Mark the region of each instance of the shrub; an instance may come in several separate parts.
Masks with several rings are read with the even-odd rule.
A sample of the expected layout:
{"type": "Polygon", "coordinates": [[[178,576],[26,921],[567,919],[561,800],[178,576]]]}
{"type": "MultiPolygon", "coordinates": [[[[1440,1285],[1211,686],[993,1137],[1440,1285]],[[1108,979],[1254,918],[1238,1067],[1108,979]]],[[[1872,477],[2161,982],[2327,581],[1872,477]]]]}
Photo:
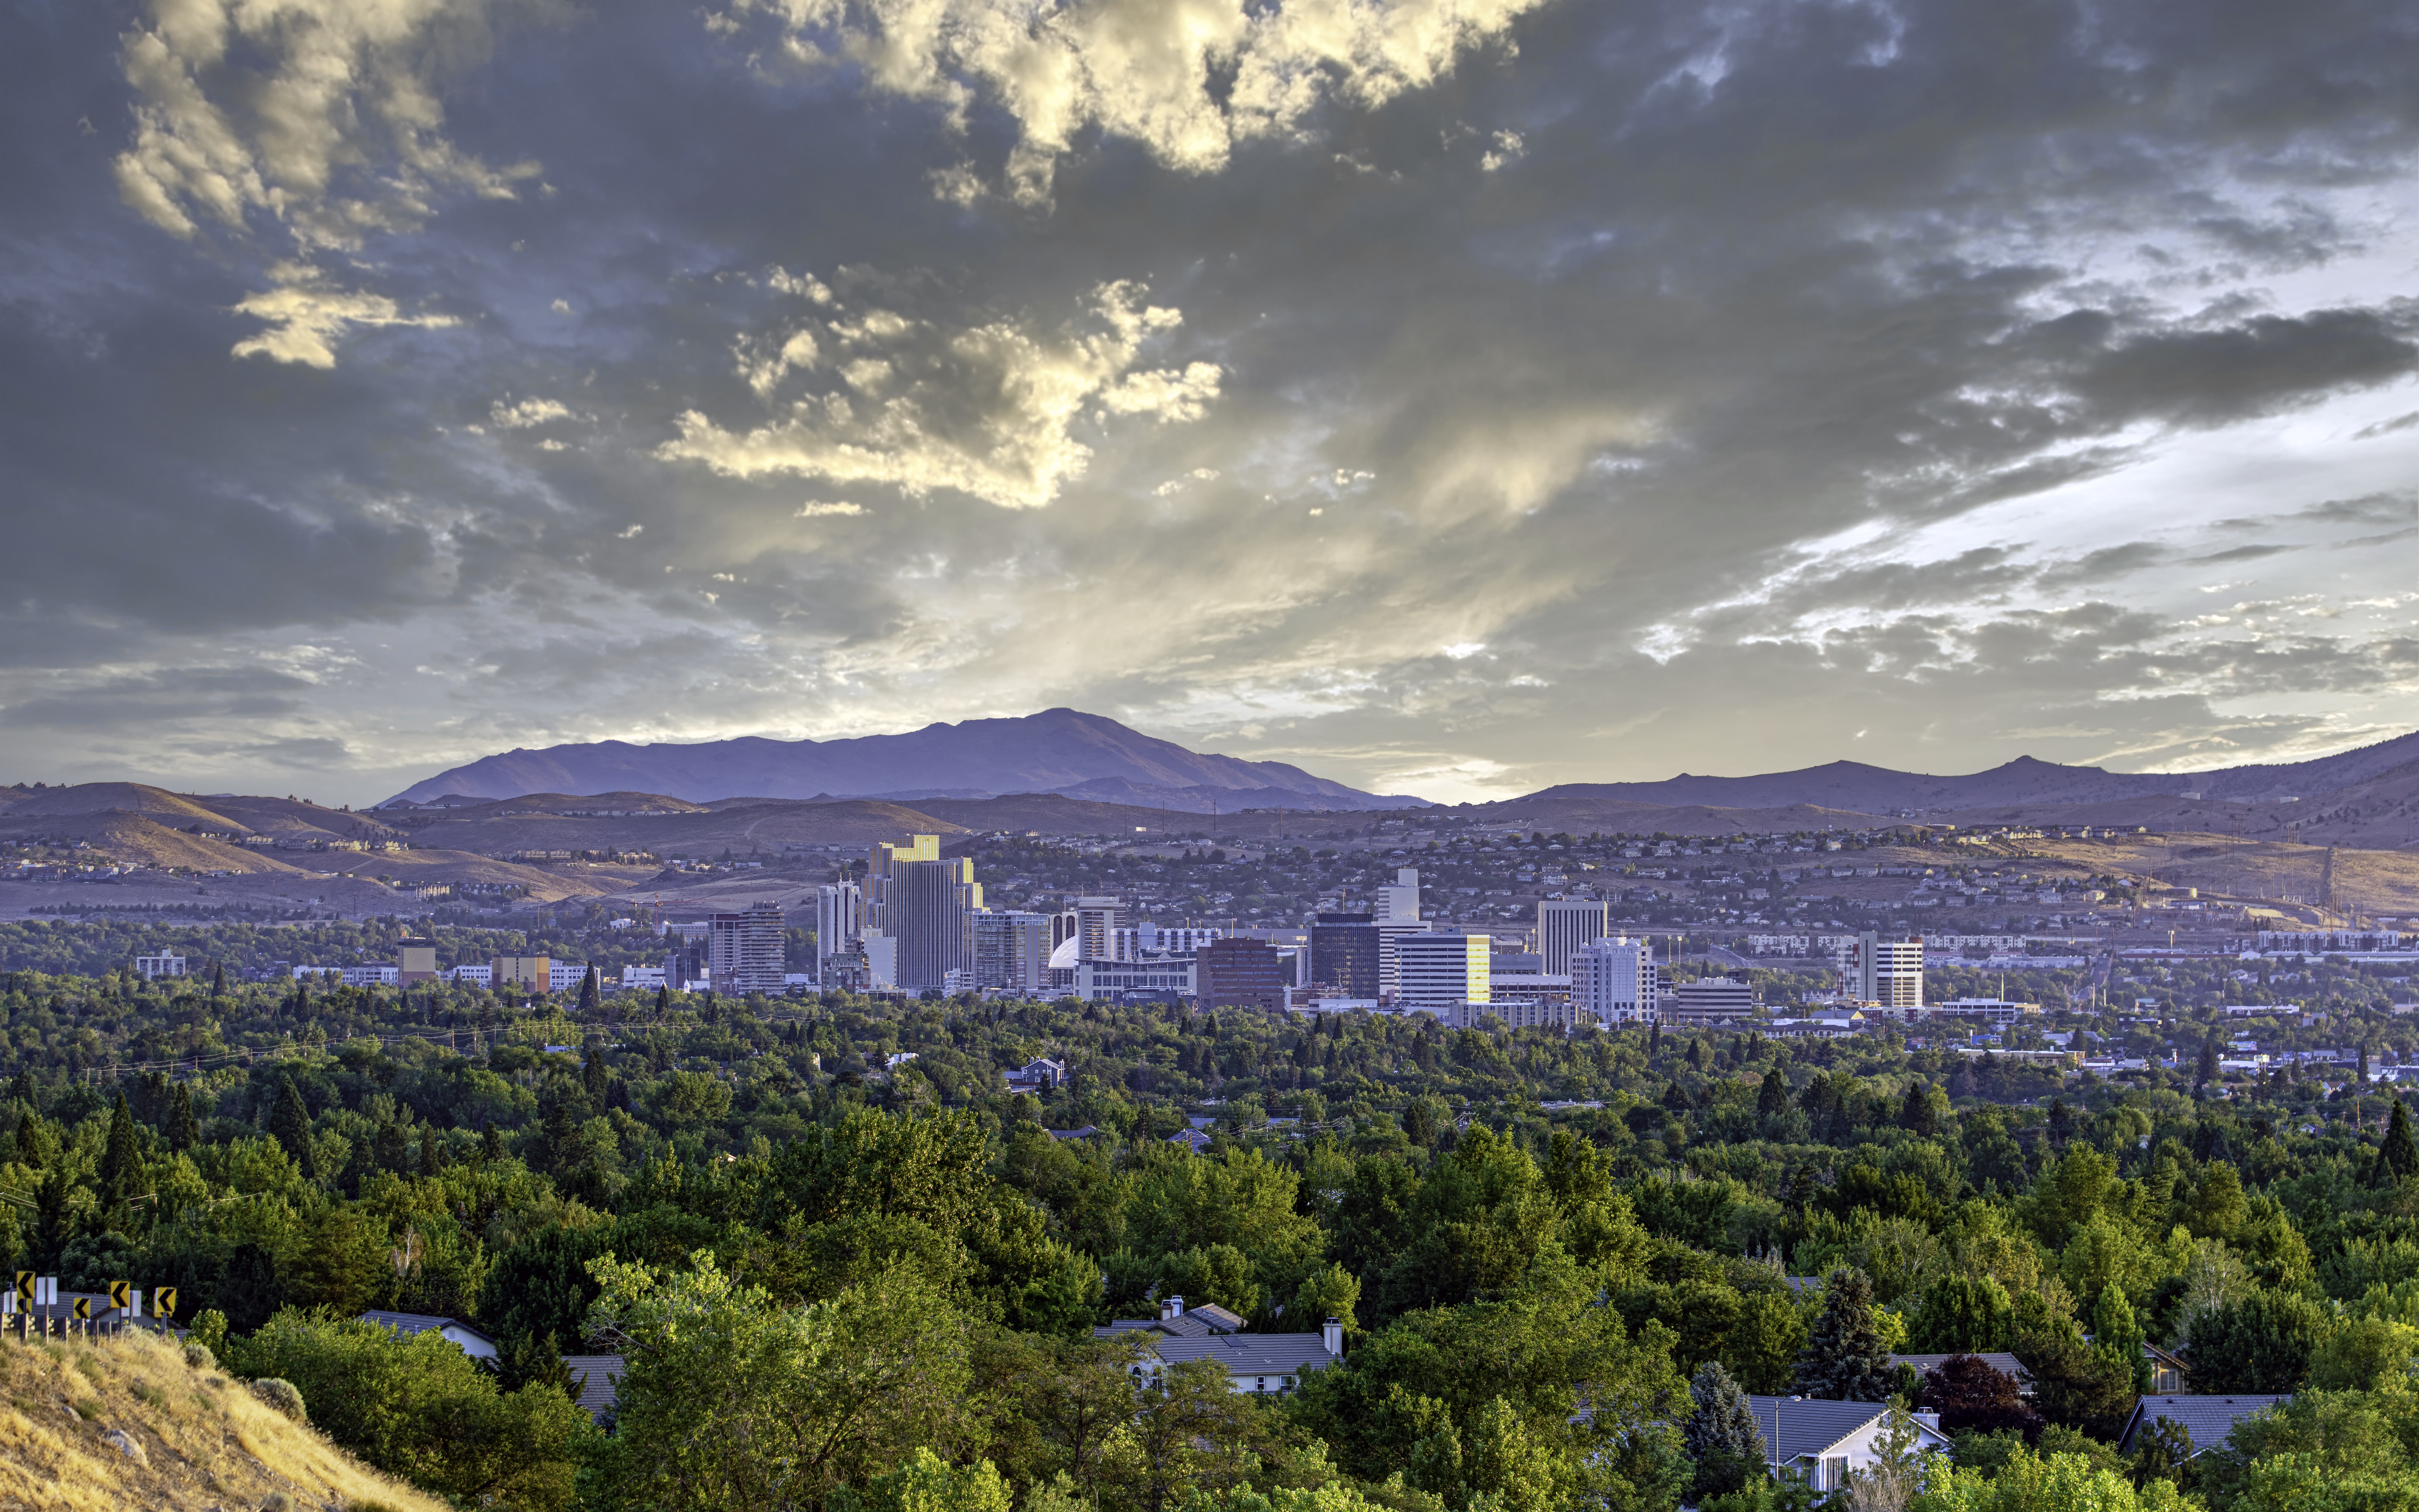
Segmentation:
{"type": "Polygon", "coordinates": [[[253,1381],[250,1390],[267,1406],[297,1423],[308,1423],[309,1418],[304,1397],[300,1390],[290,1381],[278,1377],[268,1377],[253,1381]]]}

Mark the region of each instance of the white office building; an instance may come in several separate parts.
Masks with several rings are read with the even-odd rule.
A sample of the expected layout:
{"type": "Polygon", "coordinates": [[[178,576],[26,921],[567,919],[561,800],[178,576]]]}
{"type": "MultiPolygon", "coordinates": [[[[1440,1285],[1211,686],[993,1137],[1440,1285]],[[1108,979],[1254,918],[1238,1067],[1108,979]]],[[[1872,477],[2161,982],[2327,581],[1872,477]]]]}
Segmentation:
{"type": "Polygon", "coordinates": [[[1401,986],[1399,943],[1404,937],[1422,932],[1419,872],[1416,868],[1399,868],[1395,884],[1376,887],[1375,923],[1379,943],[1380,1000],[1399,999],[1401,986]]]}
{"type": "Polygon", "coordinates": [[[136,972],[146,980],[182,978],[187,975],[187,958],[180,955],[164,954],[138,955],[134,958],[136,972]]]}
{"type": "Polygon", "coordinates": [[[1840,974],[1841,997],[1902,1010],[1923,1007],[1924,942],[1918,938],[1882,941],[1871,931],[1840,941],[1835,958],[1840,974]]]}
{"type": "Polygon", "coordinates": [[[1428,1011],[1450,1023],[1458,1021],[1465,1004],[1485,1004],[1490,1000],[1492,941],[1486,934],[1431,933],[1406,933],[1396,939],[1401,983],[1394,1001],[1406,1011],[1428,1011]]]}
{"type": "Polygon", "coordinates": [[[1576,1022],[1605,1026],[1645,1022],[1656,1009],[1656,980],[1651,944],[1620,936],[1604,936],[1587,943],[1574,953],[1570,960],[1571,999],[1576,1022]]]}
{"type": "Polygon", "coordinates": [[[1110,896],[1078,897],[1071,912],[1074,915],[1072,937],[1077,941],[1077,959],[1113,960],[1112,939],[1117,931],[1126,927],[1127,911],[1121,897],[1110,896]]]}
{"type": "Polygon", "coordinates": [[[870,925],[864,891],[851,881],[819,886],[816,895],[816,946],[819,973],[825,963],[848,950],[870,925]]]}
{"type": "Polygon", "coordinates": [[[1570,976],[1572,959],[1581,948],[1610,933],[1609,904],[1603,901],[1548,899],[1537,903],[1536,938],[1542,971],[1551,975],[1570,976]]]}

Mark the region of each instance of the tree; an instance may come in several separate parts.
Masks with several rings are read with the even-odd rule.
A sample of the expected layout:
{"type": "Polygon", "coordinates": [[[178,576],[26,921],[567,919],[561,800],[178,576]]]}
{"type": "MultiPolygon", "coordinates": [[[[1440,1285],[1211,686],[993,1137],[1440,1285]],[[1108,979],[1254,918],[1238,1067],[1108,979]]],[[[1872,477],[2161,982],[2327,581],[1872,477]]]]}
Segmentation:
{"type": "Polygon", "coordinates": [[[578,1001],[578,1011],[583,1014],[591,1014],[596,1011],[600,1005],[601,997],[598,971],[594,964],[591,963],[584,973],[578,1001]]]}
{"type": "Polygon", "coordinates": [[[2284,1394],[2297,1392],[2308,1375],[2317,1343],[2329,1330],[2331,1321],[2320,1305],[2294,1293],[2261,1291],[2201,1313],[2189,1321],[2195,1391],[2205,1394],[2284,1394]]]}
{"type": "Polygon", "coordinates": [[[558,1385],[537,1385],[507,1394],[454,1343],[433,1331],[400,1339],[377,1324],[308,1315],[291,1309],[280,1312],[249,1339],[225,1340],[229,1366],[244,1376],[283,1378],[300,1389],[313,1426],[377,1468],[471,1505],[493,1502],[538,1512],[571,1508],[576,1450],[593,1432],[586,1415],[558,1385]]]}
{"type": "Polygon", "coordinates": [[[827,1302],[785,1308],[761,1289],[736,1284],[701,1249],[686,1270],[670,1273],[608,1257],[593,1267],[602,1289],[589,1326],[625,1357],[615,1435],[595,1461],[599,1494],[610,1504],[655,1508],[756,1512],[820,1503],[832,1486],[862,1482],[934,1436],[962,1405],[969,1378],[964,1323],[941,1296],[910,1272],[893,1269],[827,1302]]]}
{"type": "Polygon", "coordinates": [[[1861,1271],[1845,1267],[1832,1272],[1826,1280],[1823,1302],[1797,1364],[1795,1383],[1798,1395],[1826,1399],[1875,1402],[1886,1401],[1895,1381],[1889,1349],[1875,1319],[1872,1283],[1861,1271]]]}
{"type": "Polygon", "coordinates": [[[1910,1323],[1910,1348],[1918,1352],[1988,1351],[2007,1349],[2013,1323],[2013,1306],[2003,1286],[1993,1276],[1971,1277],[1952,1274],[1938,1280],[1923,1292],[1910,1323]]]}
{"type": "Polygon", "coordinates": [[[194,1113],[190,1085],[182,1081],[172,1083],[169,1097],[169,1106],[165,1131],[172,1149],[181,1152],[192,1150],[201,1143],[201,1134],[194,1113]]]}
{"type": "Polygon", "coordinates": [[[2202,1089],[2217,1078],[2219,1072],[2219,1057],[2213,1030],[2201,1046],[2196,1070],[2195,1082],[2196,1090],[2202,1089]]]}
{"type": "Polygon", "coordinates": [[[2186,1512],[2199,1504],[2188,1502],[2165,1480],[2152,1480],[2138,1489],[2116,1471],[2097,1468],[2085,1456],[2062,1453],[2041,1456],[2020,1447],[1995,1474],[1957,1465],[1941,1466],[1931,1478],[1925,1504],[1934,1512],[2034,1512],[2038,1509],[2089,1509],[2093,1512],[2186,1512]]]}
{"type": "Polygon", "coordinates": [[[1696,1467],[1692,1495],[1698,1498],[1734,1491],[1761,1474],[1770,1456],[1745,1393],[1719,1362],[1706,1362],[1699,1366],[1688,1387],[1693,1407],[1684,1431],[1684,1443],[1696,1467]]]}
{"type": "Polygon", "coordinates": [[[2146,1424],[2134,1433],[2132,1474],[2137,1489],[2154,1479],[2165,1481],[2180,1491],[2193,1491],[2196,1478],[2195,1463],[2196,1448],[2190,1432],[2181,1423],[2161,1416],[2146,1424]]]}
{"type": "Polygon", "coordinates": [[[2398,1094],[2392,1103],[2387,1130],[2369,1175],[2369,1183],[2375,1187],[2390,1187],[2419,1170],[2419,1138],[2414,1138],[2408,1109],[2398,1094]]]}
{"type": "Polygon", "coordinates": [[[2093,1310],[2094,1350],[2108,1374],[2120,1374],[2129,1381],[2136,1396],[2149,1389],[2149,1363],[2144,1353],[2144,1335],[2121,1286],[2113,1283],[2103,1288],[2093,1310]]]}
{"type": "Polygon", "coordinates": [[[302,1098],[292,1078],[287,1076],[281,1079],[279,1091],[270,1116],[267,1132],[272,1135],[289,1157],[299,1165],[307,1164],[311,1119],[302,1098]]]}
{"type": "Polygon", "coordinates": [[[1757,1103],[1757,1113],[1760,1119],[1767,1119],[1785,1112],[1789,1105],[1787,1083],[1777,1066],[1767,1070],[1759,1088],[1757,1103]]]}
{"type": "Polygon", "coordinates": [[[114,1100],[99,1177],[99,1186],[104,1222],[118,1217],[116,1210],[136,1195],[141,1174],[141,1158],[134,1133],[134,1122],[128,1100],[121,1090],[114,1100]]]}
{"type": "Polygon", "coordinates": [[[1942,1429],[1949,1433],[2016,1431],[2036,1442],[2043,1425],[2042,1417],[2024,1402],[2017,1381],[1972,1353],[1959,1353],[1925,1372],[1920,1395],[1925,1409],[1939,1412],[1942,1429]]]}
{"type": "Polygon", "coordinates": [[[1900,1114],[1900,1125],[1921,1138],[1932,1138],[1937,1134],[1939,1126],[1932,1100],[1930,1085],[1920,1078],[1911,1078],[1908,1084],[1900,1114]]]}

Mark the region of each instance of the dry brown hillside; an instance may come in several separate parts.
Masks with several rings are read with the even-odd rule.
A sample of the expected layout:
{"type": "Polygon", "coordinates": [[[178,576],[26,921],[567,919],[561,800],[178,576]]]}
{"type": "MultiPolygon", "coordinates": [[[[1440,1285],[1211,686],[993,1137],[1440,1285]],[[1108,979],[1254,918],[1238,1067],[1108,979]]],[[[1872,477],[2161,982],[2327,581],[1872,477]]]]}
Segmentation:
{"type": "Polygon", "coordinates": [[[105,1340],[0,1345],[0,1508],[114,1512],[135,1507],[196,1512],[210,1508],[254,1508],[282,1491],[297,1510],[445,1512],[445,1504],[369,1470],[306,1427],[290,1422],[222,1371],[189,1369],[180,1349],[146,1334],[105,1340]]]}

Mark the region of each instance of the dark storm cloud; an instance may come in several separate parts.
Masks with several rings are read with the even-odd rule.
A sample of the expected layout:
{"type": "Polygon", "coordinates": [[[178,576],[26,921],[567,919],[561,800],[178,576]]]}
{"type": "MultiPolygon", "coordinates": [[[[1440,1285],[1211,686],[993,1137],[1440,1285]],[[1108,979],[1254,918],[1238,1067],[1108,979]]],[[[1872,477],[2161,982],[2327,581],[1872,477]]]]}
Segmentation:
{"type": "MultiPolygon", "coordinates": [[[[1074,702],[1237,748],[1264,741],[1374,783],[1391,770],[1586,769],[1619,705],[1656,708],[1654,766],[1764,750],[1717,702],[1794,709],[1836,741],[1914,688],[1945,740],[2020,693],[2110,750],[2193,750],[2200,730],[2257,728],[2217,703],[2282,685],[2176,616],[2032,607],[2152,571],[2287,558],[2284,541],[2224,552],[2113,519],[2094,541],[2049,548],[2002,527],[1892,556],[1890,543],[2070,489],[2119,486],[2165,444],[2408,378],[2411,316],[2373,289],[2284,295],[2249,279],[2329,275],[2380,234],[2358,197],[2408,173],[2419,46],[2395,6],[1907,6],[1469,5],[1449,45],[1324,53],[1271,8],[1256,30],[1140,0],[1069,8],[1036,32],[968,25],[942,51],[885,51],[892,8],[699,14],[617,3],[547,12],[432,0],[398,9],[414,42],[344,54],[379,100],[424,97],[436,124],[400,148],[383,116],[320,100],[276,141],[171,25],[142,10],[42,10],[0,67],[8,156],[0,313],[0,494],[27,501],[0,568],[0,607],[54,649],[0,659],[35,671],[190,663],[195,637],[233,662],[304,653],[355,669],[294,704],[219,705],[1,687],[162,751],[335,751],[356,767],[406,768],[537,738],[866,729],[1074,702]],[[1100,39],[1214,37],[1154,72],[1100,42],[1100,39]],[[1079,66],[1026,88],[994,41],[1079,66]],[[168,173],[167,142],[210,147],[218,181],[168,173]],[[158,82],[191,75],[215,118],[158,82]]],[[[2350,633],[2307,661],[2400,679],[2400,662],[2350,633]]],[[[328,73],[263,35],[247,87],[328,73]]],[[[1437,14],[1403,0],[1370,14],[1410,39],[1437,14]]]]}

